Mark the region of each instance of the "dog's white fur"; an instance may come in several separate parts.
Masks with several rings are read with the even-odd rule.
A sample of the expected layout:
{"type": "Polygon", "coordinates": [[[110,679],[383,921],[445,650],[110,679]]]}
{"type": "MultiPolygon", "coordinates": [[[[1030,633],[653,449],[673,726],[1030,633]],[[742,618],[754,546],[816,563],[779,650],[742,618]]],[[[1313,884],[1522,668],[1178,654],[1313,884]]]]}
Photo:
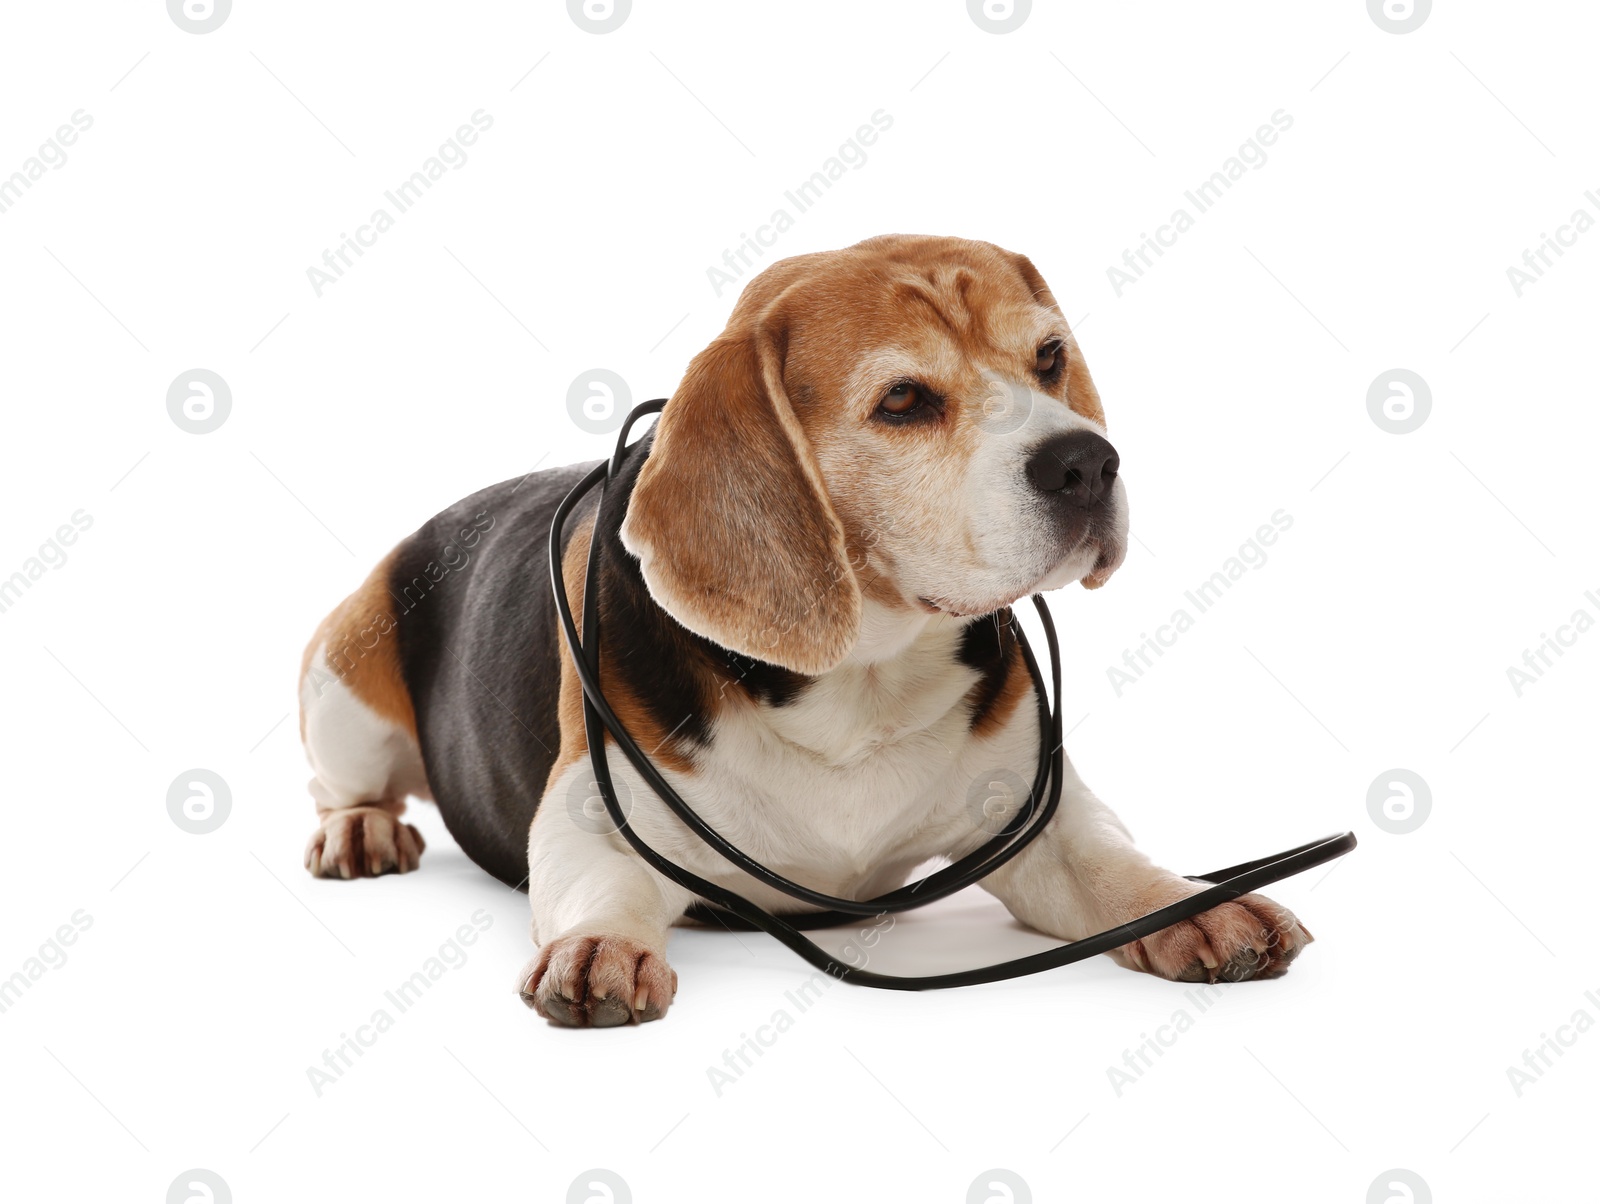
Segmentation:
{"type": "MultiPolygon", "coordinates": [[[[972,735],[963,700],[979,676],[955,659],[962,626],[949,616],[933,615],[897,654],[866,663],[851,656],[787,707],[752,705],[725,709],[713,733],[712,752],[690,776],[662,770],[708,824],[742,850],[785,876],[830,894],[866,899],[900,885],[917,866],[937,856],[956,858],[978,846],[1023,800],[978,815],[971,800],[973,783],[986,784],[998,769],[1036,764],[1039,735],[1037,709],[1024,704],[988,739],[972,735]]],[[[531,829],[529,890],[535,941],[544,944],[566,937],[618,936],[664,951],[668,929],[694,897],[645,867],[618,834],[575,823],[562,801],[573,791],[593,794],[592,771],[585,757],[552,783],[531,829]]],[[[1182,883],[1137,852],[1126,830],[1067,766],[1059,815],[1046,834],[983,884],[1026,922],[1066,939],[1097,932],[1128,902],[1155,885],[1182,883]]],[[[608,744],[608,763],[633,804],[628,816],[636,831],[671,860],[770,909],[793,909],[795,901],[736,870],[667,812],[624,756],[608,744]]]]}
{"type": "Polygon", "coordinates": [[[408,796],[429,799],[426,775],[417,743],[402,726],[378,714],[329,668],[325,645],[316,648],[300,684],[300,704],[304,722],[304,746],[314,774],[308,787],[320,810],[337,810],[380,800],[402,800],[408,796]]]}

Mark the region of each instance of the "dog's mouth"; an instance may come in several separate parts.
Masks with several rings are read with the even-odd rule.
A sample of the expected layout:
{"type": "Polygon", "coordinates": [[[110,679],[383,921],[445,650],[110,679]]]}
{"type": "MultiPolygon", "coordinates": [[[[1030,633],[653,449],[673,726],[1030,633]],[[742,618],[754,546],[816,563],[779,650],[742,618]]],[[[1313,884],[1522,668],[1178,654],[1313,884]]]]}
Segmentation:
{"type": "Polygon", "coordinates": [[[1124,561],[1126,554],[1126,543],[1120,543],[1115,545],[1103,544],[1094,565],[1091,570],[1080,578],[1081,584],[1087,589],[1097,589],[1104,585],[1124,561]]]}
{"type": "Polygon", "coordinates": [[[942,614],[961,619],[991,614],[1033,594],[1058,589],[1079,580],[1085,588],[1096,589],[1105,584],[1123,561],[1126,550],[1121,543],[1106,539],[1091,537],[1082,541],[1055,568],[1028,586],[989,600],[979,600],[928,594],[916,596],[916,603],[928,614],[942,614]]]}
{"type": "Polygon", "coordinates": [[[1003,602],[985,609],[964,609],[956,604],[943,599],[937,599],[919,595],[915,601],[929,614],[943,614],[956,618],[974,617],[978,615],[989,613],[1011,603],[1003,602]]]}
{"type": "Polygon", "coordinates": [[[1047,580],[1017,593],[1008,593],[991,601],[954,600],[940,597],[918,596],[916,602],[929,614],[942,614],[959,619],[973,618],[991,614],[1014,604],[1018,601],[1037,592],[1056,588],[1065,583],[1051,584],[1047,580]]]}

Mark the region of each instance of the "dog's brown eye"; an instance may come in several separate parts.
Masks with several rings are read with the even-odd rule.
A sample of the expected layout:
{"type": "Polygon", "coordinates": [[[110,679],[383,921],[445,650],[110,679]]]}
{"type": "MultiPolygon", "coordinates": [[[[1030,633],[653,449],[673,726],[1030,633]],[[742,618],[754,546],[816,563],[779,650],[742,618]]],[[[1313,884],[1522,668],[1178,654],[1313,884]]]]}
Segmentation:
{"type": "Polygon", "coordinates": [[[923,404],[922,392],[917,386],[907,383],[901,383],[891,387],[878,407],[883,413],[897,417],[906,416],[923,404]]]}
{"type": "Polygon", "coordinates": [[[1057,371],[1063,360],[1063,344],[1057,341],[1052,341],[1039,348],[1036,354],[1036,372],[1042,376],[1048,376],[1057,371]]]}

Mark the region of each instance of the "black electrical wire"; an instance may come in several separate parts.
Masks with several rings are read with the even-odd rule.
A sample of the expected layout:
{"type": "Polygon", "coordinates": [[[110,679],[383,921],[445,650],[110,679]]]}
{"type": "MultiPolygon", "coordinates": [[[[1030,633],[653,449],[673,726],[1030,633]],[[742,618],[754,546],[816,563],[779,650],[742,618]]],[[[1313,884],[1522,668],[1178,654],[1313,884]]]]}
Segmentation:
{"type": "Polygon", "coordinates": [[[1002,963],[944,974],[909,977],[886,975],[843,964],[802,934],[801,928],[831,926],[864,916],[878,917],[926,905],[976,883],[1013,858],[1043,831],[1059,805],[1063,770],[1060,657],[1055,627],[1042,596],[1033,595],[1051,655],[1053,694],[1047,695],[1039,666],[1019,626],[1016,631],[1036,695],[1040,732],[1040,753],[1034,784],[1020,809],[992,839],[954,863],[924,878],[868,901],[838,898],[793,882],[752,859],[706,824],[667,782],[605,701],[599,678],[598,571],[601,540],[591,533],[585,576],[581,639],[566,595],[561,534],[573,507],[598,484],[614,482],[628,450],[627,437],[637,419],[663,409],[665,398],[635,406],[621,428],[612,458],[588,472],[561,502],[552,519],[549,554],[553,594],[564,637],[582,688],[585,732],[596,785],[611,820],[631,847],[656,871],[710,905],[712,918],[740,921],[773,936],[817,968],[844,981],[886,989],[915,990],[978,984],[1040,972],[1107,952],[1283,878],[1331,860],[1356,846],[1353,832],[1321,839],[1273,856],[1195,877],[1209,886],[1194,895],[1108,931],[1051,950],[1002,963]],[[784,918],[770,913],[736,893],[691,872],[658,853],[632,827],[617,798],[604,745],[607,730],[650,788],[690,830],[737,868],[768,886],[821,910],[784,918]]]}

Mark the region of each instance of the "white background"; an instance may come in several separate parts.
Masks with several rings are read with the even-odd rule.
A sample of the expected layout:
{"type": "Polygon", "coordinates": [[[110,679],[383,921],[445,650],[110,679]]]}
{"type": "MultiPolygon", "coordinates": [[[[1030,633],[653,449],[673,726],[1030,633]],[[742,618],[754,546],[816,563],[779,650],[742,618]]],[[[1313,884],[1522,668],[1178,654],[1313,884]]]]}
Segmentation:
{"type": "MultiPolygon", "coordinates": [[[[162,1201],[180,1170],[209,1168],[243,1201],[498,1198],[560,1201],[586,1167],[614,1170],[637,1200],[960,1200],[988,1167],[1021,1175],[1035,1199],[1362,1201],[1385,1170],[1411,1170],[1439,1202],[1594,1197],[1578,1151],[1592,1142],[1599,1035],[1585,1032],[1519,1097],[1506,1071],[1581,1010],[1600,1021],[1592,913],[1596,632],[1517,696],[1505,672],[1600,590],[1591,463],[1599,430],[1591,352],[1600,233],[1588,233],[1518,298],[1505,271],[1600,189],[1593,125],[1593,6],[1442,2],[1415,33],[1385,33],[1361,4],[1049,4],[1004,36],[981,30],[960,3],[638,4],[616,33],[586,33],[557,2],[418,5],[239,1],[219,30],[195,36],[141,3],[12,5],[0,43],[0,176],[19,169],[80,108],[94,124],[0,219],[5,405],[0,578],[19,570],[76,510],[93,525],[0,619],[9,792],[0,977],[20,970],[77,910],[93,924],[1,1017],[9,1198],[162,1201]],[[810,971],[765,937],[674,933],[680,994],[664,1023],[595,1032],[549,1028],[512,993],[527,956],[526,902],[468,863],[427,806],[412,808],[430,843],[418,874],[351,883],[311,880],[299,858],[315,821],[292,712],[299,652],[318,619],[418,522],[483,483],[603,453],[567,416],[568,384],[597,366],[622,374],[637,400],[666,394],[732,307],[705,273],[880,108],[894,125],[770,252],[773,259],[896,230],[981,237],[1032,256],[1079,330],[1131,488],[1135,549],[1108,589],[1061,593],[1070,756],[1158,859],[1192,873],[1354,827],[1355,854],[1274,889],[1318,937],[1286,980],[1233,986],[1202,1016],[1180,987],[1096,962],[1013,983],[917,995],[834,987],[802,1016],[784,998],[810,971]],[[1246,577],[1119,698],[1105,672],[1281,508],[1294,525],[1246,577]],[[1280,108],[1294,126],[1139,282],[1117,296],[1105,273],[1280,108]],[[305,1073],[481,908],[493,925],[444,978],[320,1098],[305,1073]],[[494,126],[320,299],[305,273],[480,108],[494,126]],[[233,810],[215,833],[192,836],[167,816],[168,785],[195,766],[223,775],[233,810]],[[167,416],[168,384],[198,366],[229,382],[233,410],[218,431],[195,436],[167,416]],[[1432,413],[1414,434],[1389,434],[1368,417],[1368,385],[1397,366],[1429,382],[1432,413]],[[1417,831],[1395,836],[1368,815],[1368,786],[1396,766],[1426,779],[1433,811],[1417,831]],[[707,1071],[782,1008],[795,1021],[734,1084],[715,1092],[707,1071]],[[1182,1008],[1196,1021],[1120,1095],[1107,1072],[1182,1008]]],[[[1011,954],[1037,944],[981,893],[901,924],[873,964],[900,973],[1011,954]]]]}

